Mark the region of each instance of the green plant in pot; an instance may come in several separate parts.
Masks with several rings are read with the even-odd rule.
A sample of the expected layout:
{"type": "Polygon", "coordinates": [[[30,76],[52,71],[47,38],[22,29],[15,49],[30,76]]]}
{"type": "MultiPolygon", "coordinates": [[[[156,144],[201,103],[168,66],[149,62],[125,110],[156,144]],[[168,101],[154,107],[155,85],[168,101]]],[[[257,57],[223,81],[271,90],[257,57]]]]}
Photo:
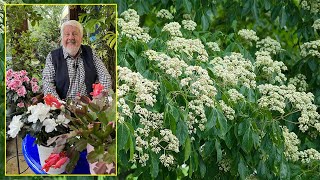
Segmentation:
{"type": "Polygon", "coordinates": [[[92,100],[86,96],[76,97],[75,101],[67,101],[68,106],[75,117],[69,117],[73,123],[70,128],[75,132],[73,136],[68,137],[67,143],[73,144],[76,150],[81,151],[85,150],[87,148],[88,153],[87,157],[90,167],[91,174],[111,174],[115,173],[116,157],[116,131],[115,133],[116,107],[115,94],[110,90],[103,90],[103,86],[100,84],[93,84],[94,89],[92,93],[92,100]]]}

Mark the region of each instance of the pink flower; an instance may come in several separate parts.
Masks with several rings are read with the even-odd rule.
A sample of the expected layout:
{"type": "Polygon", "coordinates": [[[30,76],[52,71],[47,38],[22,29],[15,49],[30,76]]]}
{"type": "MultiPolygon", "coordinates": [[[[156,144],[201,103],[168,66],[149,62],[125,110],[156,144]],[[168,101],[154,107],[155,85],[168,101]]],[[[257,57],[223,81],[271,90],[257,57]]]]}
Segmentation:
{"type": "Polygon", "coordinates": [[[20,73],[21,76],[27,76],[27,74],[28,74],[26,70],[21,70],[20,73]]]}
{"type": "Polygon", "coordinates": [[[98,97],[96,96],[100,95],[104,88],[104,86],[102,84],[98,83],[99,84],[95,84],[91,85],[93,86],[93,92],[90,93],[90,95],[92,95],[94,97],[98,97]]]}
{"type": "Polygon", "coordinates": [[[39,90],[39,86],[36,84],[32,84],[32,92],[35,93],[39,90]]]}
{"type": "Polygon", "coordinates": [[[31,81],[34,82],[38,82],[38,80],[36,78],[32,77],[31,81]]]}
{"type": "Polygon", "coordinates": [[[20,86],[22,87],[19,87],[16,91],[19,97],[24,97],[25,96],[27,92],[25,87],[24,86],[20,86]]]}
{"type": "Polygon", "coordinates": [[[17,91],[19,87],[23,86],[22,85],[22,81],[18,80],[14,80],[7,82],[8,84],[7,85],[8,89],[14,90],[17,91]]]}
{"type": "Polygon", "coordinates": [[[25,82],[29,83],[30,79],[26,76],[24,77],[23,77],[22,81],[25,82]]]}
{"type": "Polygon", "coordinates": [[[6,72],[7,74],[7,78],[11,78],[13,73],[13,71],[14,70],[10,69],[6,72]]]}
{"type": "Polygon", "coordinates": [[[23,108],[25,106],[23,102],[19,102],[17,105],[18,107],[23,108]]]}

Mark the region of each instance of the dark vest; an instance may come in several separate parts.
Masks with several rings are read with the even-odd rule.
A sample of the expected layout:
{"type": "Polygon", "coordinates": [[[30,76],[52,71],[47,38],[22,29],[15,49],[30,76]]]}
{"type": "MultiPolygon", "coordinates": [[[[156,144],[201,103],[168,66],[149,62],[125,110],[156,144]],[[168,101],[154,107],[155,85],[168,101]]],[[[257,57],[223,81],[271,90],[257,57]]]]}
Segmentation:
{"type": "MultiPolygon", "coordinates": [[[[56,49],[51,52],[52,60],[53,65],[55,70],[55,79],[54,77],[55,82],[56,90],[58,94],[61,99],[65,99],[66,98],[70,83],[68,71],[68,68],[66,59],[64,59],[63,50],[61,46],[60,48],[56,49]]],[[[82,56],[85,73],[85,82],[86,88],[88,95],[93,91],[92,84],[96,83],[97,77],[96,70],[95,66],[93,62],[93,57],[92,50],[89,46],[83,45],[81,45],[82,52],[82,56]]]]}

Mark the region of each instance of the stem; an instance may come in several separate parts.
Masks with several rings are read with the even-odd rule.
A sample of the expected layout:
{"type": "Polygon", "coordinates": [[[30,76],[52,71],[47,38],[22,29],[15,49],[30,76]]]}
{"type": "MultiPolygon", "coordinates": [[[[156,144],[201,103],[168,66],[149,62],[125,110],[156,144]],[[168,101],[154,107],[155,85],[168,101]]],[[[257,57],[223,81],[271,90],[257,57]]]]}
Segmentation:
{"type": "MultiPolygon", "coordinates": [[[[275,120],[279,120],[282,119],[289,122],[292,122],[287,120],[284,118],[290,115],[295,113],[300,112],[300,110],[296,110],[294,111],[293,111],[285,115],[281,115],[281,116],[275,120]]],[[[293,121],[292,123],[294,123],[293,121]]],[[[298,124],[297,122],[296,124],[298,124]]]]}

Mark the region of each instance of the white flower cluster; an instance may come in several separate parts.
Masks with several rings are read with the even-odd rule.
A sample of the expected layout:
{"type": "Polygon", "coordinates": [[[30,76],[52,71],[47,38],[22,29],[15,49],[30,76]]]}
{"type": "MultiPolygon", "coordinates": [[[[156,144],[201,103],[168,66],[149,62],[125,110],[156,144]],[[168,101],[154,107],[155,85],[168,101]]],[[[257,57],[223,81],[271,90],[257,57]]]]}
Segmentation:
{"type": "Polygon", "coordinates": [[[228,90],[228,93],[230,97],[231,101],[236,102],[241,101],[239,100],[244,100],[245,98],[244,96],[235,89],[232,89],[228,90]]]}
{"type": "Polygon", "coordinates": [[[220,100],[219,103],[223,112],[227,119],[232,120],[234,120],[235,116],[235,112],[231,107],[226,104],[225,103],[223,100],[220,100]]]}
{"type": "Polygon", "coordinates": [[[191,20],[182,20],[182,24],[184,29],[191,31],[195,30],[197,25],[196,22],[195,22],[191,20]]]}
{"type": "MultiPolygon", "coordinates": [[[[51,112],[50,114],[50,110],[55,110],[56,108],[55,107],[51,107],[47,105],[42,103],[38,103],[37,105],[33,105],[28,107],[27,115],[28,114],[29,114],[27,120],[30,124],[31,123],[35,124],[40,122],[45,129],[46,132],[49,133],[55,130],[57,126],[61,124],[65,126],[71,121],[65,117],[63,113],[59,114],[57,118],[53,118],[51,112]]],[[[21,121],[22,115],[18,115],[13,117],[12,121],[9,126],[10,130],[8,132],[9,136],[13,138],[15,138],[23,126],[25,124],[21,121]]]]}
{"type": "MultiPolygon", "coordinates": [[[[122,67],[118,66],[118,78],[120,81],[124,81],[125,84],[130,87],[131,91],[135,92],[136,94],[136,103],[141,102],[143,102],[150,106],[153,106],[156,101],[156,95],[158,92],[157,88],[158,89],[159,84],[160,83],[151,81],[145,78],[139,73],[132,72],[129,68],[125,67],[122,67]]],[[[124,91],[121,91],[121,95],[125,95],[124,91]]],[[[122,86],[121,84],[120,87],[122,86]]]]}
{"type": "MultiPolygon", "coordinates": [[[[165,129],[163,127],[163,113],[153,112],[150,111],[146,108],[139,106],[142,104],[153,106],[156,101],[155,93],[156,95],[159,83],[150,81],[144,78],[141,74],[133,72],[126,67],[118,67],[118,77],[120,85],[118,92],[121,95],[118,101],[119,111],[118,117],[120,117],[120,123],[124,123],[124,115],[131,119],[134,113],[139,117],[139,127],[134,131],[135,141],[135,150],[138,152],[134,154],[134,158],[130,161],[136,162],[137,160],[142,166],[146,166],[146,164],[149,159],[149,151],[153,151],[157,154],[163,152],[160,159],[164,166],[169,167],[174,163],[174,159],[170,152],[179,152],[179,141],[177,137],[172,134],[171,130],[165,129]],[[133,92],[136,96],[132,103],[134,103],[134,108],[131,112],[130,108],[127,104],[126,99],[122,97],[129,93],[133,92]],[[159,132],[159,137],[157,136],[157,132],[159,132]]],[[[150,58],[157,61],[156,56],[151,56],[157,52],[149,50],[146,54],[150,55],[150,58]]]]}
{"type": "Polygon", "coordinates": [[[127,22],[131,22],[137,25],[136,26],[140,25],[139,24],[140,17],[134,9],[129,9],[127,10],[120,14],[120,15],[126,23],[127,22]]]}
{"type": "Polygon", "coordinates": [[[167,32],[169,32],[170,35],[175,37],[176,36],[182,36],[182,34],[180,30],[181,26],[178,22],[171,22],[167,24],[163,27],[162,31],[167,32]]]}
{"type": "Polygon", "coordinates": [[[320,58],[320,54],[319,50],[320,46],[320,40],[316,40],[314,41],[307,42],[303,44],[302,44],[300,48],[301,48],[301,52],[300,53],[302,57],[305,57],[309,55],[319,58],[320,58]]]}
{"type": "Polygon", "coordinates": [[[169,151],[167,150],[172,151],[173,151],[177,153],[179,152],[179,142],[178,138],[174,135],[173,135],[171,130],[167,129],[163,129],[165,130],[160,130],[160,134],[162,137],[163,138],[159,141],[158,146],[159,144],[159,143],[164,142],[168,145],[162,148],[164,148],[164,150],[169,151]]]}
{"type": "Polygon", "coordinates": [[[256,52],[256,58],[255,67],[256,69],[260,69],[261,67],[262,73],[259,73],[264,77],[266,77],[269,81],[271,83],[277,82],[282,83],[286,81],[286,76],[280,71],[284,70],[283,71],[287,70],[287,68],[283,62],[279,61],[273,61],[271,57],[269,52],[263,51],[261,51],[256,52]]]}
{"type": "Polygon", "coordinates": [[[165,9],[161,9],[157,14],[156,17],[158,17],[168,19],[173,19],[174,17],[169,11],[165,9]]]}
{"type": "Polygon", "coordinates": [[[190,93],[198,98],[200,101],[202,103],[209,107],[214,107],[214,102],[213,100],[217,92],[216,88],[215,88],[213,80],[209,77],[207,70],[204,69],[199,66],[189,66],[188,68],[187,66],[185,73],[187,77],[181,80],[181,86],[188,86],[188,89],[190,89],[190,93]]]}
{"type": "Polygon", "coordinates": [[[289,132],[288,128],[286,127],[282,127],[284,140],[285,148],[285,150],[284,155],[290,160],[295,162],[295,161],[299,160],[299,156],[298,145],[300,144],[300,140],[299,140],[297,135],[293,132],[289,132]]]}
{"type": "Polygon", "coordinates": [[[187,67],[188,65],[182,60],[177,59],[179,58],[170,58],[165,61],[160,61],[158,65],[159,65],[160,69],[164,70],[166,74],[168,74],[175,78],[181,76],[182,74],[182,69],[187,67]]]}
{"type": "Polygon", "coordinates": [[[148,50],[144,52],[144,56],[145,54],[146,56],[149,60],[161,62],[161,61],[165,61],[170,58],[170,57],[163,53],[160,53],[153,50],[148,50]]]}
{"type": "Polygon", "coordinates": [[[166,167],[170,167],[170,165],[174,164],[174,158],[173,156],[169,154],[170,155],[166,154],[162,154],[159,159],[160,159],[160,162],[166,167]]]}
{"type": "Polygon", "coordinates": [[[153,50],[147,50],[144,54],[146,55],[149,60],[157,61],[158,63],[158,67],[162,70],[167,74],[171,75],[172,77],[176,78],[182,75],[182,73],[183,69],[187,67],[188,65],[183,61],[175,57],[176,58],[172,58],[168,56],[163,53],[159,53],[153,50]]]}
{"type": "Polygon", "coordinates": [[[188,56],[188,58],[192,59],[195,52],[196,53],[198,54],[197,59],[203,62],[209,61],[208,60],[208,54],[204,47],[204,46],[200,40],[198,39],[187,39],[179,37],[174,37],[172,40],[168,41],[167,42],[168,50],[172,50],[176,52],[182,52],[187,54],[188,56]]]}
{"type": "Polygon", "coordinates": [[[306,164],[310,163],[311,160],[320,160],[320,153],[316,150],[312,148],[302,151],[300,151],[300,154],[301,162],[306,164]]]}
{"type": "Polygon", "coordinates": [[[258,41],[259,39],[259,37],[257,36],[255,31],[247,29],[242,29],[238,31],[238,35],[242,37],[244,39],[250,41],[248,42],[254,41],[258,41]]]}
{"type": "Polygon", "coordinates": [[[153,50],[148,50],[144,53],[148,58],[148,59],[159,62],[160,69],[161,69],[166,73],[174,77],[179,77],[183,75],[185,76],[180,82],[181,87],[186,87],[186,90],[191,93],[191,95],[197,98],[189,102],[188,107],[190,111],[188,115],[188,121],[186,122],[189,129],[189,134],[196,133],[197,128],[195,127],[196,123],[202,132],[205,128],[205,124],[207,121],[204,110],[204,106],[211,107],[215,106],[213,100],[217,92],[216,88],[213,86],[213,82],[209,76],[207,71],[199,66],[188,66],[185,62],[180,60],[177,58],[171,58],[163,53],[159,53],[153,50]]]}
{"type": "Polygon", "coordinates": [[[187,107],[191,110],[188,115],[188,119],[187,123],[189,130],[189,134],[196,133],[196,129],[195,124],[198,124],[199,129],[204,132],[205,128],[205,124],[207,121],[204,110],[204,106],[210,107],[214,107],[214,98],[217,93],[217,91],[213,84],[213,82],[209,76],[207,71],[199,66],[190,66],[186,68],[185,74],[187,77],[181,80],[180,84],[182,87],[187,86],[187,90],[190,90],[190,93],[196,97],[196,99],[190,101],[187,107]]]}
{"type": "Polygon", "coordinates": [[[259,106],[268,108],[271,110],[277,111],[284,115],[284,109],[286,106],[286,100],[291,103],[291,104],[296,110],[301,112],[301,116],[298,118],[299,128],[302,132],[308,131],[309,127],[315,127],[320,133],[320,129],[317,128],[319,122],[320,116],[317,112],[317,106],[313,102],[314,97],[312,93],[297,92],[295,86],[291,84],[287,86],[281,85],[283,86],[276,86],[269,84],[265,84],[263,85],[259,85],[258,88],[262,95],[262,97],[258,100],[259,106]]]}
{"type": "Polygon", "coordinates": [[[294,132],[288,132],[290,131],[286,128],[288,127],[283,127],[283,133],[285,144],[285,151],[284,153],[287,158],[292,161],[297,161],[300,159],[302,163],[306,163],[304,164],[310,163],[311,160],[320,160],[320,153],[316,150],[312,148],[301,151],[298,150],[298,146],[300,143],[300,141],[297,136],[294,132]]]}
{"type": "Polygon", "coordinates": [[[220,50],[219,45],[215,42],[207,42],[206,45],[213,51],[219,52],[220,50]]]}
{"type": "Polygon", "coordinates": [[[316,19],[318,20],[315,20],[312,26],[315,30],[319,30],[320,28],[320,19],[316,19]]]}
{"type": "Polygon", "coordinates": [[[305,76],[302,74],[298,74],[294,77],[289,79],[288,85],[289,84],[291,84],[295,86],[297,90],[297,91],[301,92],[305,92],[307,89],[308,85],[306,81],[306,76],[305,76]]]}
{"type": "Polygon", "coordinates": [[[132,9],[130,9],[124,12],[120,15],[123,18],[118,18],[118,24],[121,29],[121,35],[123,35],[132,39],[136,41],[139,40],[146,42],[150,42],[149,41],[151,38],[149,34],[145,32],[143,28],[139,27],[139,18],[140,18],[136,11],[132,9]]]}
{"type": "Polygon", "coordinates": [[[122,84],[122,85],[117,87],[117,91],[119,91],[117,93],[118,97],[122,97],[129,92],[130,88],[127,84],[122,84]]]}
{"type": "Polygon", "coordinates": [[[139,163],[141,163],[143,167],[146,165],[146,161],[149,159],[149,155],[147,153],[147,149],[151,148],[151,150],[157,154],[163,151],[163,153],[160,158],[161,163],[163,163],[165,167],[169,167],[170,165],[174,164],[174,159],[172,155],[167,153],[171,151],[178,153],[179,151],[179,141],[177,137],[173,135],[171,130],[167,129],[161,129],[163,125],[163,113],[157,113],[151,112],[144,108],[141,108],[138,104],[135,108],[135,112],[139,115],[140,119],[141,129],[140,127],[136,129],[134,135],[136,138],[136,145],[135,149],[139,152],[135,155],[135,159],[139,159],[139,163]],[[150,138],[151,131],[155,131],[156,130],[160,130],[160,138],[153,136],[150,138]]]}
{"type": "Polygon", "coordinates": [[[199,127],[200,131],[204,131],[205,129],[205,125],[207,121],[207,119],[205,115],[204,107],[203,103],[199,100],[193,100],[189,102],[188,107],[190,110],[190,112],[188,114],[188,120],[186,123],[188,127],[188,130],[189,134],[196,133],[197,129],[194,125],[198,124],[198,129],[199,127]]]}
{"type": "Polygon", "coordinates": [[[261,49],[258,51],[266,51],[270,53],[271,54],[276,54],[281,51],[281,46],[279,42],[273,39],[268,36],[268,37],[257,42],[256,47],[261,49]]]}
{"type": "MultiPolygon", "coordinates": [[[[123,98],[119,98],[118,101],[118,106],[120,109],[121,113],[122,114],[129,117],[130,118],[132,118],[132,113],[130,107],[128,106],[123,98]]],[[[119,115],[123,118],[125,118],[121,115],[119,115]]],[[[122,122],[124,122],[123,120],[122,122]]]]}
{"type": "MultiPolygon", "coordinates": [[[[258,101],[259,106],[268,108],[271,110],[281,112],[279,113],[284,114],[284,109],[286,105],[285,100],[285,96],[287,95],[288,91],[288,87],[284,85],[278,86],[273,85],[269,84],[261,84],[263,85],[259,85],[258,88],[262,96],[258,101]]],[[[293,89],[290,91],[294,90],[294,86],[293,89]]]]}
{"type": "Polygon", "coordinates": [[[223,59],[219,57],[215,58],[209,63],[213,65],[213,68],[215,75],[222,79],[224,85],[230,85],[232,86],[243,85],[249,88],[251,87],[255,87],[256,83],[255,79],[256,75],[253,73],[254,68],[251,62],[243,57],[242,54],[238,53],[232,53],[231,55],[227,56],[226,55],[223,59]]]}
{"type": "Polygon", "coordinates": [[[219,169],[220,171],[229,172],[231,168],[231,159],[228,157],[227,156],[226,151],[225,153],[223,149],[222,152],[222,158],[218,163],[219,169]]]}
{"type": "Polygon", "coordinates": [[[10,137],[15,138],[17,136],[24,124],[20,119],[22,118],[22,115],[18,115],[13,117],[11,122],[9,126],[8,127],[10,128],[8,132],[7,132],[10,137]]]}
{"type": "Polygon", "coordinates": [[[320,0],[303,0],[302,2],[301,0],[301,5],[302,9],[307,10],[314,14],[317,14],[320,10],[320,0]]]}

